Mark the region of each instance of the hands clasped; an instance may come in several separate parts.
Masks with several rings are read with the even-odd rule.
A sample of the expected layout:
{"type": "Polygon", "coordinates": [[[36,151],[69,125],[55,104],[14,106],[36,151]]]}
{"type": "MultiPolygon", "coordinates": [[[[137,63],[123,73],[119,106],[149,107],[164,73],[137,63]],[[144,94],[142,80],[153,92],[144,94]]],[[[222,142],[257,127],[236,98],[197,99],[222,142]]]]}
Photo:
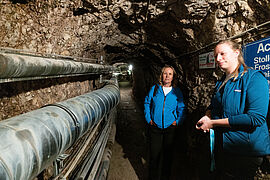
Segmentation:
{"type": "Polygon", "coordinates": [[[203,131],[204,133],[209,132],[212,127],[213,129],[213,125],[211,119],[207,116],[206,115],[204,116],[198,121],[196,125],[196,129],[203,131]]]}

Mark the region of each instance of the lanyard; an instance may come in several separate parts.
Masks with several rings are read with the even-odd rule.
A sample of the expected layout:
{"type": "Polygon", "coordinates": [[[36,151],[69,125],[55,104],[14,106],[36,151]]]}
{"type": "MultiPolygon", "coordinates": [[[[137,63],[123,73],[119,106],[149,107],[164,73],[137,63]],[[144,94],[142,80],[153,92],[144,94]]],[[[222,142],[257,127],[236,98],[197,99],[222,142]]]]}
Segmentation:
{"type": "Polygon", "coordinates": [[[215,164],[214,151],[214,142],[215,138],[214,131],[213,129],[210,129],[210,146],[211,158],[210,171],[213,172],[215,168],[215,164]]]}
{"type": "MultiPolygon", "coordinates": [[[[215,137],[214,130],[212,129],[210,129],[210,145],[211,159],[210,170],[212,173],[215,169],[215,162],[214,151],[215,137]]],[[[221,85],[217,90],[218,92],[228,81],[229,80],[233,77],[230,73],[230,75],[226,76],[225,80],[223,81],[221,85]]]]}

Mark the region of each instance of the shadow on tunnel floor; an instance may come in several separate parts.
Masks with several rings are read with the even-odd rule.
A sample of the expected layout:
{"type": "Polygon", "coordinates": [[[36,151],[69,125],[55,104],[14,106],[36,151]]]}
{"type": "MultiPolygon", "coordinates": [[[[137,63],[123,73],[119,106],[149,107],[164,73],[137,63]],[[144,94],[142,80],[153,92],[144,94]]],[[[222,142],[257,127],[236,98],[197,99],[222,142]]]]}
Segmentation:
{"type": "MultiPolygon", "coordinates": [[[[124,158],[127,158],[131,164],[136,174],[138,179],[143,179],[147,176],[146,172],[147,164],[146,166],[147,156],[146,141],[145,137],[144,126],[144,117],[140,107],[136,104],[132,97],[132,84],[126,80],[119,82],[121,97],[121,101],[119,105],[117,125],[116,141],[122,146],[124,154],[124,158]]],[[[136,179],[135,177],[131,178],[128,179],[136,179]]]]}

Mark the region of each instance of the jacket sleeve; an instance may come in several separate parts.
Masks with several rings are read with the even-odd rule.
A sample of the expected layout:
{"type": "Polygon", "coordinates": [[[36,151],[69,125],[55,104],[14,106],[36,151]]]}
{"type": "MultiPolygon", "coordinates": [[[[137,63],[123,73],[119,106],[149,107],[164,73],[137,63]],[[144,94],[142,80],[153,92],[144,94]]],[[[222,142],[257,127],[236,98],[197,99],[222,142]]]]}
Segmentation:
{"type": "Polygon", "coordinates": [[[148,123],[150,123],[151,119],[151,113],[150,115],[151,111],[150,109],[152,98],[153,98],[154,88],[156,86],[153,86],[150,90],[148,94],[145,98],[144,105],[144,115],[147,122],[148,123]]]}
{"type": "Polygon", "coordinates": [[[185,117],[185,107],[183,95],[180,89],[178,87],[177,94],[177,110],[176,108],[177,113],[177,117],[176,121],[177,125],[179,125],[183,124],[185,117]]]}
{"type": "Polygon", "coordinates": [[[231,127],[235,127],[252,128],[259,126],[260,126],[266,121],[266,117],[268,109],[269,97],[269,90],[268,83],[266,79],[261,73],[257,72],[252,76],[247,88],[246,103],[245,110],[244,114],[241,114],[229,117],[229,123],[231,127]]]}

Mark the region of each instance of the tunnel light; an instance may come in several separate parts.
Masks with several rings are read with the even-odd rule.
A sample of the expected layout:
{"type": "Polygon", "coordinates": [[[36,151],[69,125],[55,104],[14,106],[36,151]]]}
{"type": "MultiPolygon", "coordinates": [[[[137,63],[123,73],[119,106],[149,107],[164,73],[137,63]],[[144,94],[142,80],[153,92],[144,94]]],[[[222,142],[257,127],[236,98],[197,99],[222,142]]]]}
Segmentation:
{"type": "Polygon", "coordinates": [[[129,65],[129,70],[132,71],[133,67],[132,65],[129,65]]]}

